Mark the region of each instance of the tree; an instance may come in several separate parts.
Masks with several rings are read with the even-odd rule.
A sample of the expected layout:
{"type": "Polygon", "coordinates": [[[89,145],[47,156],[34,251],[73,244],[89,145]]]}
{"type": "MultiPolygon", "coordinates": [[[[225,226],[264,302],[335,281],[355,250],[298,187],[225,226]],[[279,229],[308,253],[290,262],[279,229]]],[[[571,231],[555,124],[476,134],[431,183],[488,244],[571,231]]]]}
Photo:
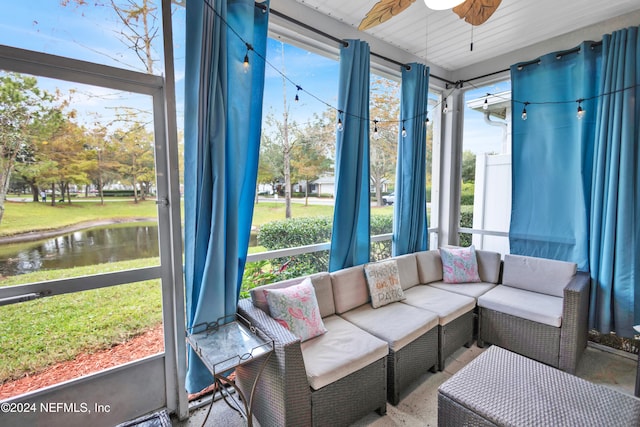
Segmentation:
{"type": "Polygon", "coordinates": [[[276,186],[277,182],[283,179],[283,163],[284,159],[281,146],[268,135],[263,133],[261,140],[259,160],[257,182],[259,183],[271,185],[272,190],[276,191],[276,186]]]}
{"type": "MultiPolygon", "coordinates": [[[[154,74],[154,67],[158,59],[156,59],[157,53],[154,47],[154,41],[158,35],[161,29],[157,8],[151,0],[111,0],[107,3],[94,3],[93,6],[99,6],[110,7],[115,13],[123,27],[117,34],[118,37],[128,50],[133,51],[137,58],[142,62],[145,72],[149,74],[154,74]]],[[[61,5],[65,7],[72,3],[78,6],[87,6],[91,4],[84,0],[61,0],[61,5]]],[[[124,62],[120,57],[108,55],[110,59],[114,60],[118,62],[124,62]]],[[[180,3],[174,1],[174,3],[180,5],[180,3]]],[[[132,66],[132,64],[126,64],[132,66]]]]}
{"type": "Polygon", "coordinates": [[[116,158],[119,164],[118,169],[124,178],[129,181],[134,191],[134,202],[138,204],[139,194],[139,184],[145,182],[151,173],[155,176],[153,157],[153,145],[154,139],[152,133],[145,129],[143,124],[134,124],[128,129],[117,131],[113,136],[114,143],[118,148],[116,158]]]}
{"type": "Polygon", "coordinates": [[[34,141],[40,129],[43,118],[50,109],[49,105],[53,99],[51,95],[37,87],[37,80],[33,77],[29,77],[14,73],[0,75],[0,222],[2,221],[4,210],[4,205],[10,182],[11,175],[18,161],[25,162],[32,153],[34,141]]]}
{"type": "Polygon", "coordinates": [[[385,182],[392,180],[395,176],[397,160],[398,130],[398,122],[400,105],[399,96],[399,83],[378,77],[372,83],[370,110],[370,116],[374,122],[372,137],[370,144],[370,178],[375,188],[376,193],[377,205],[382,207],[382,188],[385,182]]]}
{"type": "Polygon", "coordinates": [[[468,150],[464,150],[462,158],[462,183],[474,183],[475,177],[476,155],[472,152],[468,150]]]}
{"type": "Polygon", "coordinates": [[[308,196],[309,182],[319,177],[324,172],[331,169],[331,160],[323,154],[322,145],[314,139],[309,137],[305,133],[301,138],[294,146],[292,150],[292,158],[291,163],[297,179],[305,181],[305,206],[308,205],[308,196]]]}

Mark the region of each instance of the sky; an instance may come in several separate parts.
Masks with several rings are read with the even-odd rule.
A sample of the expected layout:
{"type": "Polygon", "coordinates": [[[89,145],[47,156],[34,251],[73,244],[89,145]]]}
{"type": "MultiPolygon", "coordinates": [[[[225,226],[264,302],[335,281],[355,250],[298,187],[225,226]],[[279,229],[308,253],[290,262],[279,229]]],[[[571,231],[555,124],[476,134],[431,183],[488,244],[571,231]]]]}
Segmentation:
{"type": "MultiPolygon", "coordinates": [[[[91,2],[84,6],[79,6],[73,1],[62,7],[59,0],[33,0],[26,2],[0,0],[5,3],[5,13],[0,15],[0,44],[12,46],[144,72],[143,64],[118,37],[122,26],[109,6],[96,6],[91,2]]],[[[283,106],[283,91],[282,73],[287,77],[286,92],[290,118],[300,123],[308,121],[314,113],[320,114],[330,106],[337,107],[337,98],[339,65],[336,59],[322,56],[269,38],[268,44],[264,104],[263,111],[281,117],[283,106]],[[294,104],[297,84],[304,90],[298,93],[300,101],[294,104]]],[[[50,81],[39,78],[40,86],[47,90],[80,88],[73,96],[73,106],[77,111],[86,112],[87,122],[100,113],[107,120],[113,116],[116,106],[121,105],[123,97],[129,104],[147,108],[151,101],[145,97],[99,88],[90,88],[58,81],[50,81]]],[[[501,143],[501,129],[486,125],[480,113],[467,109],[465,113],[464,149],[476,152],[499,151],[501,143]]],[[[184,91],[184,45],[185,17],[184,8],[176,7],[173,16],[177,106],[180,128],[182,123],[184,91]]],[[[466,100],[504,90],[505,84],[467,91],[466,100]]],[[[162,60],[162,49],[156,49],[153,55],[162,60]]],[[[163,66],[160,60],[156,66],[159,71],[163,66]]]]}

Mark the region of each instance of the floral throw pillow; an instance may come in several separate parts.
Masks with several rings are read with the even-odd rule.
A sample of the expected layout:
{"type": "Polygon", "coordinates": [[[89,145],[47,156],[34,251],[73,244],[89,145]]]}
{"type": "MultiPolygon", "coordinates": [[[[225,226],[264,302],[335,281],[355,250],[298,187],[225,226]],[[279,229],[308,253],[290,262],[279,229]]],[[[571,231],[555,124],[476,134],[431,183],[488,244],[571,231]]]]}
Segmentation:
{"type": "Polygon", "coordinates": [[[398,301],[404,300],[405,296],[401,287],[397,263],[394,259],[389,261],[379,262],[365,265],[364,269],[371,297],[372,308],[376,308],[398,301]]]}
{"type": "Polygon", "coordinates": [[[278,322],[296,336],[303,342],[314,337],[324,334],[327,330],[323,323],[319,309],[314,287],[310,279],[306,278],[304,281],[297,285],[279,289],[267,289],[264,291],[271,315],[278,322]]]}
{"type": "Polygon", "coordinates": [[[466,248],[440,248],[439,250],[443,267],[443,281],[446,283],[463,283],[480,282],[481,280],[479,276],[477,260],[474,245],[466,248]]]}

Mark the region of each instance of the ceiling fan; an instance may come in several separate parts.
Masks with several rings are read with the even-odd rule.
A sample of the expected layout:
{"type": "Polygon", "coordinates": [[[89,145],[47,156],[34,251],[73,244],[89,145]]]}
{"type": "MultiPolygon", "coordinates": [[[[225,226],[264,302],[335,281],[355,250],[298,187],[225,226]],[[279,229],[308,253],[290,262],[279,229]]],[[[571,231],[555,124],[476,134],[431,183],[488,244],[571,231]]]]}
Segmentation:
{"type": "MultiPolygon", "coordinates": [[[[487,21],[499,6],[502,0],[468,0],[464,1],[456,0],[425,0],[426,5],[431,9],[438,10],[444,10],[450,8],[462,19],[474,26],[478,26],[487,21]]],[[[408,8],[408,7],[417,0],[379,0],[366,15],[360,24],[358,29],[363,31],[385,22],[408,8]]]]}

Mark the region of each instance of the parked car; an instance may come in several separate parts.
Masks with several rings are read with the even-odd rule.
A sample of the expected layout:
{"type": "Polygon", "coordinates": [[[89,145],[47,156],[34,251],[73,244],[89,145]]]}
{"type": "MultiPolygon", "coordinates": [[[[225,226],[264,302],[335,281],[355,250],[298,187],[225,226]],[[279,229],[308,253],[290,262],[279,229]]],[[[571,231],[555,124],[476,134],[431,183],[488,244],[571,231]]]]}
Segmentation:
{"type": "Polygon", "coordinates": [[[389,194],[382,197],[383,205],[393,205],[395,201],[395,192],[393,192],[389,194]]]}

